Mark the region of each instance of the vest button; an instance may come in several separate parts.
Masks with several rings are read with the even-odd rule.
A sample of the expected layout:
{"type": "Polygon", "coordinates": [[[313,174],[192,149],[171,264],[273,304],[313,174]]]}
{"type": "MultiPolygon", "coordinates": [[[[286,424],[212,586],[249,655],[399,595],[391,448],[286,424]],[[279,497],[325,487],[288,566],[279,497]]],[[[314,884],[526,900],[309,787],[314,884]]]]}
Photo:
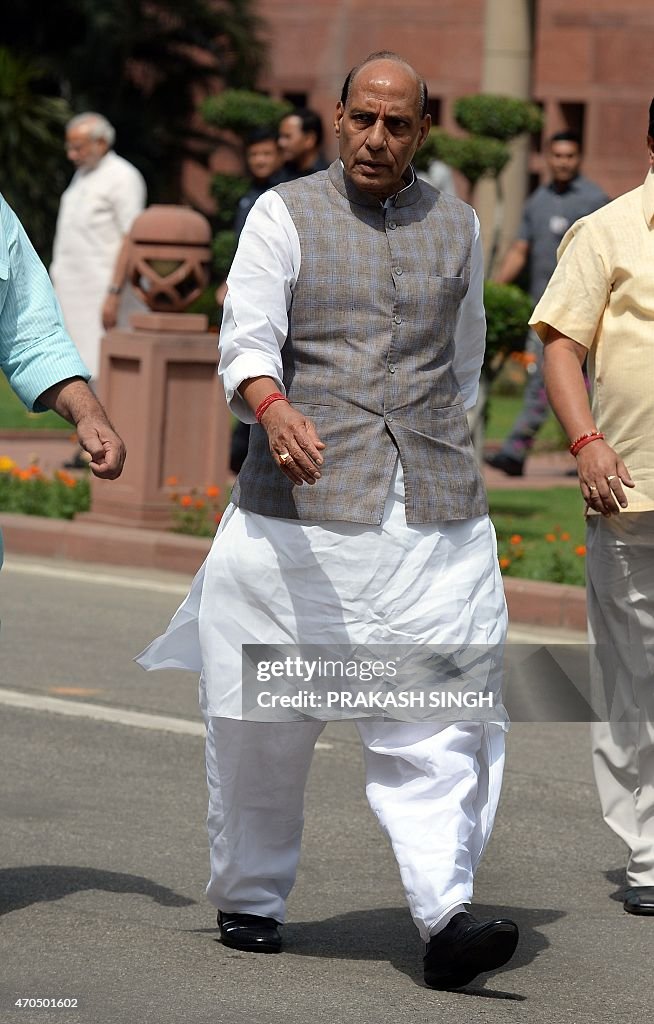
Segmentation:
{"type": "Polygon", "coordinates": [[[401,276],[403,272],[401,267],[395,267],[393,273],[397,276],[401,276]]]}
{"type": "Polygon", "coordinates": [[[390,221],[389,223],[388,221],[387,228],[391,230],[392,230],[396,229],[397,225],[394,221],[390,221]]]}
{"type": "Polygon", "coordinates": [[[388,369],[391,374],[395,373],[396,367],[394,364],[390,363],[389,365],[388,363],[388,369]]]}
{"type": "Polygon", "coordinates": [[[393,322],[396,324],[401,324],[402,322],[402,317],[399,315],[395,315],[393,318],[393,322]]]}
{"type": "Polygon", "coordinates": [[[393,416],[390,414],[386,416],[386,421],[388,422],[392,422],[393,420],[393,416]]]}

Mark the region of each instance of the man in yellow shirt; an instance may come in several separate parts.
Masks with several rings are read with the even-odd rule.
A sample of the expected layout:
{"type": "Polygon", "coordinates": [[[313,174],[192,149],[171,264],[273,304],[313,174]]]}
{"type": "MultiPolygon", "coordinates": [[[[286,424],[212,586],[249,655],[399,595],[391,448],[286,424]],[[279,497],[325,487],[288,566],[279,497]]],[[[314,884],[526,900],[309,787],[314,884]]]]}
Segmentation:
{"type": "Polygon", "coordinates": [[[591,674],[595,699],[605,701],[605,721],[593,724],[593,762],[604,818],[629,847],[624,908],[629,913],[654,915],[654,541],[654,99],[649,110],[648,148],[650,167],[644,184],[576,223],[562,239],[557,268],[530,322],[545,343],[545,377],[550,403],[570,439],[587,511],[587,587],[591,674]],[[581,368],[586,355],[593,397],[589,404],[581,368]]]}

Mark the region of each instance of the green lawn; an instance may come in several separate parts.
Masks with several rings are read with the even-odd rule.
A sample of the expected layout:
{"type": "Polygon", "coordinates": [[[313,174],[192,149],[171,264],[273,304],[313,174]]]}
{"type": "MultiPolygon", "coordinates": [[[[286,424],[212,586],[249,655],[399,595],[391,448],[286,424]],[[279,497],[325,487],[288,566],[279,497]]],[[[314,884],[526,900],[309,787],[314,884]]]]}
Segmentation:
{"type": "Polygon", "coordinates": [[[4,375],[0,371],[0,429],[60,429],[69,431],[73,429],[70,424],[51,411],[37,414],[28,412],[12,391],[4,375]]]}
{"type": "Polygon", "coordinates": [[[491,515],[497,534],[500,559],[508,559],[510,564],[504,568],[505,575],[581,585],[584,583],[584,558],[574,550],[585,543],[584,503],[577,488],[552,488],[548,490],[490,490],[489,495],[491,515]]]}
{"type": "MultiPolygon", "coordinates": [[[[486,430],[486,437],[487,441],[501,442],[510,432],[514,421],[522,406],[522,398],[517,396],[491,395],[489,402],[489,415],[486,430]]],[[[567,441],[563,432],[552,413],[550,413],[547,421],[538,433],[534,446],[534,451],[544,451],[559,450],[567,446],[567,441]]]]}

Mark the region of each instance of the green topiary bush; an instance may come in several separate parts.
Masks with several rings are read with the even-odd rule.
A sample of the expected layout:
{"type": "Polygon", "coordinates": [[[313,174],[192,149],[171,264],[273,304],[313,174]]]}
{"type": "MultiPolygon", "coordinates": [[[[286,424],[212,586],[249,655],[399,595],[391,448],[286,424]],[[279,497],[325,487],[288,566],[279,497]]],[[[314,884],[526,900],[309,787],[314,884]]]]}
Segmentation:
{"type": "Polygon", "coordinates": [[[222,281],[226,278],[235,255],[237,246],[237,239],[234,230],[222,230],[215,235],[212,242],[213,264],[216,273],[222,281]]]}
{"type": "Polygon", "coordinates": [[[276,128],[280,120],[293,109],[290,103],[273,99],[253,91],[228,89],[203,101],[200,108],[201,114],[208,123],[223,130],[231,130],[243,139],[252,130],[259,127],[276,128]]]}
{"type": "Polygon", "coordinates": [[[418,169],[425,170],[433,159],[440,159],[464,175],[473,187],[485,174],[497,178],[510,159],[510,151],[505,144],[493,138],[481,136],[473,136],[461,137],[453,136],[438,128],[433,128],[430,132],[421,149],[417,151],[415,162],[418,169]]]}
{"type": "Polygon", "coordinates": [[[484,285],[484,300],[487,322],[486,347],[486,363],[492,363],[498,355],[522,350],[528,329],[528,322],[533,309],[533,302],[530,296],[515,284],[501,284],[487,280],[484,285]]]}
{"type": "Polygon", "coordinates": [[[543,116],[539,108],[534,104],[512,97],[488,94],[477,94],[459,98],[455,103],[453,110],[456,121],[463,129],[473,134],[487,136],[505,142],[523,133],[534,133],[542,128],[543,116]]]}
{"type": "Polygon", "coordinates": [[[215,216],[215,222],[219,228],[228,229],[233,225],[239,201],[248,192],[249,184],[246,178],[229,174],[216,174],[212,177],[210,190],[217,204],[217,212],[215,216]]]}

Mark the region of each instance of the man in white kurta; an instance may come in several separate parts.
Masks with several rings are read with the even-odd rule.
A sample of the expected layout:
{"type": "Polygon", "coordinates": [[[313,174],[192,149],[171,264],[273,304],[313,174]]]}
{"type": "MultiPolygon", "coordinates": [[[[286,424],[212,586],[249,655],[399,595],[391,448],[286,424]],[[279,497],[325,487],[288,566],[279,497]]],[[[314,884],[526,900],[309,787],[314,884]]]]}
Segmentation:
{"type": "MultiPolygon", "coordinates": [[[[261,197],[250,212],[229,277],[221,338],[221,373],[231,407],[243,420],[262,424],[270,449],[254,467],[255,494],[247,494],[247,478],[226,513],[209,556],[167,632],[140,659],[145,668],[183,667],[201,670],[201,704],[206,719],[211,873],[207,894],[218,910],[222,942],[248,951],[279,952],[286,899],[294,882],[302,832],[304,787],[314,746],[325,723],[321,719],[272,723],[245,720],[240,674],[243,644],[314,644],[326,647],[379,644],[432,645],[437,649],[498,649],[505,637],[506,614],[492,528],[487,513],[452,515],[447,523],[409,513],[408,495],[420,489],[405,446],[423,433],[402,434],[389,412],[384,421],[366,414],[361,428],[379,430],[377,446],[365,456],[383,466],[384,490],[368,510],[346,493],[342,514],[328,510],[339,481],[320,487],[356,432],[346,429],[339,444],[328,432],[339,429],[337,408],[331,406],[320,428],[285,396],[303,375],[298,305],[319,246],[288,210],[292,197],[314,196],[345,230],[357,231],[349,210],[386,223],[391,243],[406,253],[406,278],[410,277],[413,222],[439,198],[431,189],[424,198],[409,162],[428,129],[423,83],[401,58],[370,58],[351,73],[335,122],[343,164],[261,197]],[[248,506],[269,498],[275,484],[255,486],[265,466],[292,483],[292,503],[316,498],[315,508],[301,515],[262,513],[248,506]],[[291,319],[296,330],[294,382],[282,366],[290,345],[291,319]]],[[[390,721],[368,716],[356,722],[365,749],[367,797],[394,849],[413,919],[426,944],[425,981],[435,988],[457,988],[508,961],[517,943],[517,927],[510,921],[477,922],[469,913],[474,873],[491,831],[501,784],[504,716],[501,706],[491,721],[390,721]]],[[[452,403],[437,413],[458,426],[451,442],[438,448],[446,476],[447,462],[468,481],[466,508],[486,509],[462,409],[474,404],[484,347],[483,274],[477,217],[456,199],[447,199],[441,222],[470,226],[462,273],[435,281],[452,315],[454,364],[436,373],[435,388],[453,386],[452,403]]],[[[386,296],[396,294],[392,279],[384,277],[389,253],[378,236],[374,253],[347,242],[356,259],[369,261],[386,296]]],[[[361,359],[361,372],[352,374],[350,389],[374,369],[379,353],[340,344],[340,358],[361,359]]],[[[328,306],[349,308],[345,277],[339,294],[320,293],[328,306]]],[[[393,318],[380,314],[381,330],[402,330],[401,302],[393,318]]],[[[405,368],[384,360],[380,377],[395,380],[405,368]]],[[[318,329],[315,346],[321,362],[331,342],[318,329]]],[[[407,280],[406,312],[411,313],[412,284],[407,280]]],[[[348,266],[347,254],[339,247],[337,262],[348,266]]],[[[497,676],[487,683],[498,694],[497,676]]]]}
{"type": "Polygon", "coordinates": [[[137,169],[113,151],[114,130],[104,117],[89,112],[73,119],[66,128],[66,151],[76,170],[70,184],[62,195],[57,222],[50,273],[63,314],[66,327],[94,379],[98,377],[100,344],[103,331],[103,306],[112,306],[114,324],[106,321],[106,327],[125,323],[128,312],[141,308],[129,290],[119,299],[124,282],[113,280],[114,269],[124,237],[129,231],[135,218],[144,208],[146,197],[145,181],[137,169]]]}

